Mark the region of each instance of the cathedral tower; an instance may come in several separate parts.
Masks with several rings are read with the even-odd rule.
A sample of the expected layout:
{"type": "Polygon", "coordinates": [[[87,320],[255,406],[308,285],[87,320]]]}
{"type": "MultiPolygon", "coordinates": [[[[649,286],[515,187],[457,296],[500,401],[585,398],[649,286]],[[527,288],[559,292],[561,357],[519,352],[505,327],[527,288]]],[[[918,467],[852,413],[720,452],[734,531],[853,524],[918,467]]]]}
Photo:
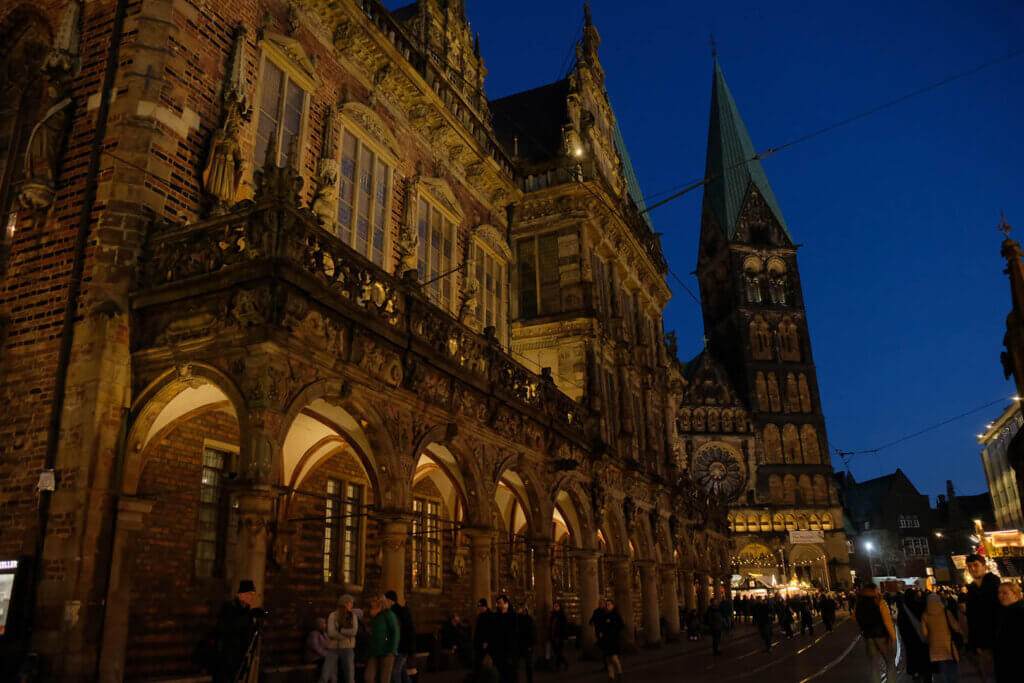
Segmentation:
{"type": "Polygon", "coordinates": [[[742,461],[745,483],[731,501],[730,523],[735,538],[733,564],[739,573],[813,580],[826,587],[848,579],[848,560],[840,505],[833,477],[797,262],[797,249],[717,60],[714,67],[705,188],[697,273],[700,286],[707,346],[701,364],[716,363],[749,413],[748,431],[754,438],[754,448],[745,447],[742,461]]]}

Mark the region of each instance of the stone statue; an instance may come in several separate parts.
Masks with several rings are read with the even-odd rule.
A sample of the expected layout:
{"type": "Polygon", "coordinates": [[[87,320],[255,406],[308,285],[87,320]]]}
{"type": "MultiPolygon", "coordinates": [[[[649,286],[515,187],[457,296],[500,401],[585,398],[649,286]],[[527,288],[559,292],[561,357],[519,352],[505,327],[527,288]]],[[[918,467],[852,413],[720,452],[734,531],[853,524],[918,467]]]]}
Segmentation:
{"type": "Polygon", "coordinates": [[[311,205],[311,210],[316,217],[319,225],[333,233],[338,209],[338,194],[339,164],[335,155],[337,150],[340,115],[338,108],[332,108],[325,120],[324,128],[323,143],[316,173],[313,179],[315,184],[314,196],[311,205]]]}
{"type": "MultiPolygon", "coordinates": [[[[59,171],[60,153],[70,124],[72,109],[72,100],[68,96],[50,107],[44,116],[33,129],[29,139],[24,162],[24,178],[18,198],[22,207],[29,210],[44,210],[51,206],[56,193],[56,187],[59,171]]],[[[58,87],[50,86],[49,93],[52,102],[58,95],[58,87]]]]}
{"type": "Polygon", "coordinates": [[[239,135],[243,121],[243,113],[238,106],[228,106],[223,126],[214,133],[206,166],[203,176],[204,188],[212,203],[211,212],[216,215],[225,213],[235,202],[245,169],[245,158],[242,152],[239,135]]]}
{"type": "Polygon", "coordinates": [[[473,326],[476,322],[476,314],[478,307],[478,296],[480,288],[480,283],[476,276],[476,265],[474,259],[468,259],[466,263],[465,276],[465,282],[462,295],[463,299],[459,314],[459,320],[464,323],[473,326]]]}

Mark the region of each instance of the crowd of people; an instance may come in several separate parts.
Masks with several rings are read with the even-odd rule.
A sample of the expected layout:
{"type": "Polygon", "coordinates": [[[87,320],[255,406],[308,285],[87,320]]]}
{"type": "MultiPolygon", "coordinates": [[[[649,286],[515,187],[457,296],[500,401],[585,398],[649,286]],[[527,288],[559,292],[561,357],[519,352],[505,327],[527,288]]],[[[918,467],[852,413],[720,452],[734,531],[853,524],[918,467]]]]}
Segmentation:
{"type": "Polygon", "coordinates": [[[967,558],[967,569],[972,581],[958,592],[951,589],[936,591],[909,590],[882,595],[874,584],[869,583],[860,590],[856,598],[853,613],[866,645],[874,681],[881,681],[883,672],[890,679],[898,666],[895,660],[897,639],[903,644],[907,675],[923,683],[958,683],[962,667],[968,667],[977,673],[982,683],[1018,683],[1024,679],[1018,650],[1024,642],[1024,601],[1019,583],[1003,582],[990,571],[984,557],[970,554],[967,558]]]}
{"type": "MultiPolygon", "coordinates": [[[[693,642],[709,635],[714,656],[720,655],[723,635],[740,623],[753,624],[769,654],[776,625],[782,637],[795,638],[798,622],[801,635],[814,635],[815,614],[826,631],[833,630],[838,609],[850,611],[864,640],[874,680],[893,679],[896,669],[897,643],[901,643],[906,674],[923,683],[958,683],[962,666],[973,667],[983,683],[1014,683],[1024,680],[1015,650],[1024,644],[1024,598],[1019,584],[1002,581],[989,571],[985,559],[974,554],[966,559],[972,582],[959,590],[926,591],[913,589],[883,594],[870,582],[855,592],[806,594],[797,596],[769,595],[713,598],[704,611],[680,609],[680,623],[685,636],[693,642]]],[[[318,619],[306,642],[306,660],[317,665],[320,683],[355,683],[359,666],[365,683],[411,683],[417,679],[416,632],[409,606],[401,604],[395,591],[369,598],[366,611],[356,607],[353,595],[342,595],[335,610],[318,619]]],[[[437,631],[438,642],[477,683],[517,683],[521,669],[527,683],[532,683],[539,628],[527,609],[503,595],[497,598],[493,609],[481,598],[473,626],[454,615],[437,631]]],[[[241,680],[238,673],[259,657],[259,625],[266,612],[255,606],[256,593],[252,581],[241,581],[236,597],[222,608],[216,627],[203,640],[197,650],[198,663],[212,674],[214,682],[241,680]]],[[[622,652],[626,623],[613,600],[603,598],[588,620],[610,681],[622,677],[622,652]]],[[[543,659],[554,672],[569,669],[564,648],[578,629],[556,601],[546,621],[543,659]]]]}

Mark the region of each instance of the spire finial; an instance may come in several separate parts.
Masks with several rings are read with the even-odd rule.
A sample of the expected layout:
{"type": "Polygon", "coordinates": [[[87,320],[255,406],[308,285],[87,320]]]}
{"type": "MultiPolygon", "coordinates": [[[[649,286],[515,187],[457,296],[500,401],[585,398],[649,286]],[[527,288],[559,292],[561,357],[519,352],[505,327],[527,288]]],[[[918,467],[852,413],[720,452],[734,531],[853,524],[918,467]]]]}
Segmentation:
{"type": "Polygon", "coordinates": [[[584,8],[585,26],[592,26],[592,18],[590,8],[590,4],[589,0],[585,0],[584,4],[584,8]]]}
{"type": "Polygon", "coordinates": [[[1010,233],[1012,229],[1008,222],[1006,220],[1004,212],[1000,210],[1000,222],[997,229],[1003,233],[1005,238],[1009,240],[1010,233]]]}
{"type": "Polygon", "coordinates": [[[717,49],[717,43],[715,40],[713,33],[709,33],[709,40],[711,48],[711,54],[713,59],[716,59],[718,54],[717,49]]]}

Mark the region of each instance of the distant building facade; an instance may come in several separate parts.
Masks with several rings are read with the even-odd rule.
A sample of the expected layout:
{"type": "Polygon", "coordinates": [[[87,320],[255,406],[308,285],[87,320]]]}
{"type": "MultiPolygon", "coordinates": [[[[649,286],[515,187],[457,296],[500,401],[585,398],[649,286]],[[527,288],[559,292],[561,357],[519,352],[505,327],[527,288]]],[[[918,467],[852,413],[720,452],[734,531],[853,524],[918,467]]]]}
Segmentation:
{"type": "Polygon", "coordinates": [[[977,439],[982,446],[981,457],[995,518],[996,529],[1006,530],[1012,529],[1024,530],[1024,511],[1022,511],[1020,491],[1016,472],[1009,462],[1008,453],[1010,446],[1024,422],[1020,401],[1015,401],[1006,407],[997,419],[977,439]]]}

